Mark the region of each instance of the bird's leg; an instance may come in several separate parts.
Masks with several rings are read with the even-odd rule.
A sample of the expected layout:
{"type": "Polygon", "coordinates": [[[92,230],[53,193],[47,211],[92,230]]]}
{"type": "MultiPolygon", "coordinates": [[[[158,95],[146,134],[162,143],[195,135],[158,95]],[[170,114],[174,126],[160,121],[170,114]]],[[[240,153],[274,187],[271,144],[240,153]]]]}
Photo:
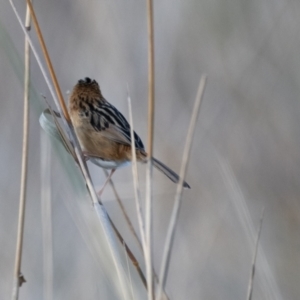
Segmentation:
{"type": "Polygon", "coordinates": [[[90,156],[88,152],[86,151],[82,151],[83,157],[85,160],[86,163],[90,158],[90,156]]]}
{"type": "Polygon", "coordinates": [[[99,198],[101,196],[104,190],[104,189],[109,181],[110,181],[111,178],[116,169],[114,169],[116,168],[112,169],[105,182],[101,189],[97,192],[99,198]]]}

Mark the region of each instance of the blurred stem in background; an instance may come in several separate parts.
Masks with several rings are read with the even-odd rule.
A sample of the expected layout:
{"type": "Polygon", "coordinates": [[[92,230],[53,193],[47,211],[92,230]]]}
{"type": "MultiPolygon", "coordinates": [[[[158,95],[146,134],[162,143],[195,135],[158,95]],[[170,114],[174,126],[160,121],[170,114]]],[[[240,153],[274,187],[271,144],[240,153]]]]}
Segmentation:
{"type": "Polygon", "coordinates": [[[51,160],[52,156],[51,153],[51,149],[49,137],[45,135],[46,134],[41,130],[41,136],[40,159],[41,175],[40,173],[41,181],[41,209],[42,221],[43,243],[43,290],[44,300],[53,300],[53,245],[52,222],[52,213],[51,198],[52,194],[51,177],[52,169],[51,160]]]}
{"type": "Polygon", "coordinates": [[[172,212],[169,224],[163,252],[163,256],[161,266],[157,296],[157,300],[162,300],[162,291],[164,290],[167,278],[170,260],[171,256],[171,252],[174,241],[176,225],[177,225],[179,213],[181,205],[182,196],[183,190],[183,184],[188,166],[195,129],[199,114],[200,108],[202,101],[206,85],[207,77],[206,75],[201,76],[195,101],[189,127],[186,138],[181,166],[180,173],[180,179],[178,183],[172,212]]]}

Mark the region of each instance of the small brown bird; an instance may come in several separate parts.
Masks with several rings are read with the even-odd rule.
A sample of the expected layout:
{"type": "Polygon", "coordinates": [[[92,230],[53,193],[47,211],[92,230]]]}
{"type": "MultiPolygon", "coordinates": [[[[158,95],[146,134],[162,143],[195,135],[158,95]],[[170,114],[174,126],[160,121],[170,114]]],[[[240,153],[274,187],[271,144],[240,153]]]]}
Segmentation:
{"type": "MultiPolygon", "coordinates": [[[[97,82],[89,78],[85,78],[77,83],[73,89],[69,101],[69,110],[72,122],[84,153],[87,157],[96,160],[97,164],[102,167],[107,169],[111,169],[111,172],[102,188],[98,194],[101,195],[105,186],[117,168],[131,161],[132,157],[131,146],[131,142],[130,125],[122,114],[104,98],[97,82]]],[[[162,172],[172,181],[176,183],[179,181],[179,176],[173,171],[161,162],[152,157],[153,166],[162,172]]],[[[134,131],[135,144],[137,161],[145,163],[148,157],[141,139],[134,131]]],[[[185,181],[182,185],[186,188],[191,188],[185,181]]]]}

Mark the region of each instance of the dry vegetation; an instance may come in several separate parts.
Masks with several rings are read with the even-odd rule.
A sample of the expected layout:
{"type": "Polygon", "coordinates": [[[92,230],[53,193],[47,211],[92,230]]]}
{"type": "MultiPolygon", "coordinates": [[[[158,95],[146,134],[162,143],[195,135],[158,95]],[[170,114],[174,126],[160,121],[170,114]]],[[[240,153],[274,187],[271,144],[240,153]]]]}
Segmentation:
{"type": "MultiPolygon", "coordinates": [[[[2,70],[1,95],[1,133],[3,137],[0,214],[0,268],[5,279],[0,282],[0,293],[4,299],[15,299],[150,299],[159,298],[186,299],[296,299],[299,294],[299,233],[300,222],[298,166],[300,140],[297,134],[300,106],[297,100],[299,71],[297,57],[298,41],[292,35],[297,33],[299,4],[280,1],[271,7],[266,1],[259,3],[192,2],[187,3],[163,1],[152,6],[150,0],[146,3],[122,3],[102,1],[83,6],[81,2],[38,2],[33,5],[43,33],[38,31],[36,18],[30,41],[34,59],[29,63],[29,45],[25,42],[25,69],[20,40],[25,37],[12,10],[6,2],[0,15],[0,66],[2,70]],[[152,170],[151,164],[119,170],[100,200],[94,192],[108,174],[91,163],[84,160],[65,107],[66,93],[78,79],[86,76],[98,79],[106,97],[124,113],[129,109],[129,118],[138,133],[147,138],[147,151],[161,157],[191,183],[192,190],[183,192],[180,182],[177,188],[152,170]],[[209,82],[199,122],[197,120],[207,77],[201,78],[195,103],[194,99],[199,77],[204,72],[209,74],[209,82]],[[20,269],[27,282],[21,287],[19,298],[17,285],[20,269]],[[42,115],[48,136],[39,126],[39,116],[48,106],[48,114],[42,115]],[[42,40],[43,35],[53,62],[53,69],[42,40]],[[261,238],[262,219],[258,218],[263,207],[265,211],[263,231],[261,238]],[[20,194],[20,211],[18,216],[17,194],[20,194]],[[25,215],[24,241],[21,231],[25,215]],[[30,69],[31,89],[27,89],[30,69]],[[60,119],[50,108],[60,111],[60,119]],[[26,215],[22,210],[26,196],[26,215]],[[24,106],[21,102],[24,85],[24,106]],[[28,119],[28,94],[30,115],[28,119]],[[151,22],[154,11],[154,27],[151,22]]],[[[15,3],[20,14],[25,15],[25,3],[15,3]]]]}

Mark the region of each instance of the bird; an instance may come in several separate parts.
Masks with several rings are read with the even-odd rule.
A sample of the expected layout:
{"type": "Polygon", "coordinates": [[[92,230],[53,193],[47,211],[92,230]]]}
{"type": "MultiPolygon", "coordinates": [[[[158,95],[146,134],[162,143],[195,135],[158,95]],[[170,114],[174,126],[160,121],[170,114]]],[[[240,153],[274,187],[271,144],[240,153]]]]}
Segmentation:
{"type": "MultiPolygon", "coordinates": [[[[131,130],[130,125],[121,112],[104,98],[99,85],[96,80],[85,77],[84,79],[80,79],[74,87],[69,98],[68,108],[71,120],[84,155],[88,159],[90,159],[99,166],[106,169],[110,169],[111,171],[104,184],[98,194],[100,196],[116,169],[127,164],[132,160],[131,139],[131,130]]],[[[153,166],[167,176],[173,183],[178,183],[179,177],[176,173],[156,158],[151,157],[153,166]]],[[[149,158],[142,141],[138,135],[134,130],[134,137],[136,157],[138,162],[146,163],[149,158]]],[[[190,188],[189,184],[184,181],[183,188],[190,188]]]]}

